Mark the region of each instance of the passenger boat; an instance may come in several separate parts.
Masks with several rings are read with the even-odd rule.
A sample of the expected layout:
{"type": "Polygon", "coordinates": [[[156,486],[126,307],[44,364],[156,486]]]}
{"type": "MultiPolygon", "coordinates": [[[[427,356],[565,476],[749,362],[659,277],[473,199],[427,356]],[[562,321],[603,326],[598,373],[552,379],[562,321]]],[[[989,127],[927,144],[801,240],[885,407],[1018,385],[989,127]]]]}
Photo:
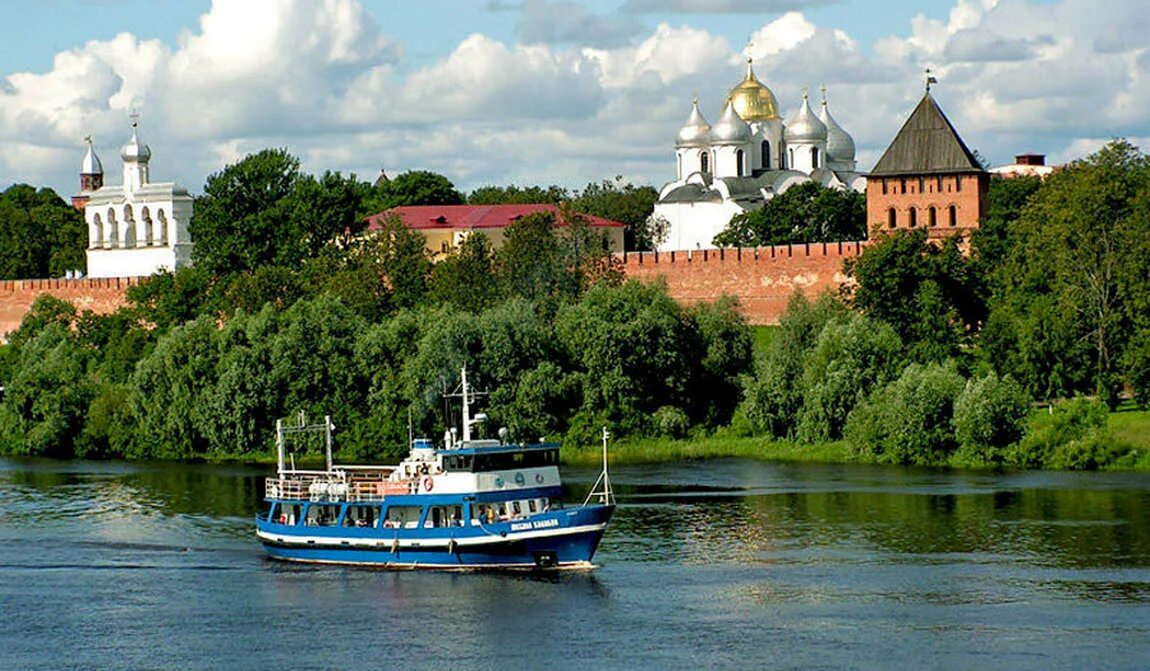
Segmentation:
{"type": "Polygon", "coordinates": [[[606,458],[607,431],[603,432],[603,470],[582,505],[563,505],[557,443],[513,444],[505,441],[506,431],[500,430],[501,439],[471,439],[472,426],[486,420],[485,414],[469,415],[473,397],[463,368],[459,393],[462,399],[462,436],[454,429],[447,431],[439,448],[426,438],[412,438],[409,455],[395,466],[335,465],[332,461],[332,422],[327,416],[322,424],[308,424],[302,416],[293,426],[277,421],[278,476],[265,481],[266,512],[256,516],[257,535],[271,558],[299,562],[363,565],[391,569],[588,569],[615,507],[606,458]],[[326,454],[326,470],[299,470],[287,461],[286,442],[303,434],[322,437],[326,454]]]}

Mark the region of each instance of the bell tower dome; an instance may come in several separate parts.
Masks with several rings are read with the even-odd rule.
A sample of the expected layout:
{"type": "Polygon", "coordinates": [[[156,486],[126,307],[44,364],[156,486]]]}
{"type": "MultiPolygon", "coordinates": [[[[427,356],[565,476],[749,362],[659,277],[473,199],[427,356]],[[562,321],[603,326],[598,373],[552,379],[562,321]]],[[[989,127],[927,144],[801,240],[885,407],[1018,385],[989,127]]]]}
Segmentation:
{"type": "Polygon", "coordinates": [[[72,197],[72,205],[77,209],[83,209],[88,201],[92,193],[98,190],[103,186],[104,178],[104,173],[102,164],[94,149],[93,139],[90,135],[84,138],[87,147],[81,163],[80,176],[80,192],[72,197]]]}

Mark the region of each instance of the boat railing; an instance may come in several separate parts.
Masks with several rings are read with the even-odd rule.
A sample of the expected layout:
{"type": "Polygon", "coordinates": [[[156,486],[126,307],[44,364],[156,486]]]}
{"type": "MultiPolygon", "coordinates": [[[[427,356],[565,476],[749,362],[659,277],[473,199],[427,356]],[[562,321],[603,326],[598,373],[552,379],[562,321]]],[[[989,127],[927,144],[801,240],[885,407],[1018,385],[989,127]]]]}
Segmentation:
{"type": "Polygon", "coordinates": [[[318,471],[291,471],[278,478],[267,478],[265,482],[265,496],[270,499],[300,500],[334,502],[380,502],[388,496],[411,494],[416,491],[417,483],[413,480],[391,481],[388,477],[393,469],[375,468],[358,468],[354,470],[318,471]]]}

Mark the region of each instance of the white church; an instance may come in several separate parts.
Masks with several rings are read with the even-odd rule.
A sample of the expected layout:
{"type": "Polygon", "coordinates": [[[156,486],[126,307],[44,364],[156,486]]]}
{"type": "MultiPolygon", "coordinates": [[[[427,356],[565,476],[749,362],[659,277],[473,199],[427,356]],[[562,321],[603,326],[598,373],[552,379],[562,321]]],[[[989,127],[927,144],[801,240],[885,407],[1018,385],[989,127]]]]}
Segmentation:
{"type": "Polygon", "coordinates": [[[81,167],[81,192],[73,197],[73,204],[83,208],[89,234],[87,254],[87,276],[95,278],[149,276],[163,269],[174,270],[190,264],[193,245],[188,228],[193,209],[193,200],[186,189],[174,183],[154,183],[150,181],[149,166],[152,150],[138,139],[138,117],[133,115],[131,139],[122,147],[123,181],[121,185],[103,185],[103,165],[96,154],[90,137],[81,167]]]}
{"type": "Polygon", "coordinates": [[[677,179],[663,186],[652,215],[667,222],[667,235],[657,247],[659,251],[706,249],[716,247],[711,240],[726,228],[732,216],[760,208],[768,200],[797,184],[812,181],[831,188],[865,191],[865,176],[856,171],[854,139],[830,116],[824,88],[820,114],[812,112],[805,91],[798,111],[784,124],[779,114],[777,101],[772,91],[757,79],[748,58],[746,77],[731,90],[717,122],[712,126],[702,117],[697,100],[676,139],[677,179]]]}

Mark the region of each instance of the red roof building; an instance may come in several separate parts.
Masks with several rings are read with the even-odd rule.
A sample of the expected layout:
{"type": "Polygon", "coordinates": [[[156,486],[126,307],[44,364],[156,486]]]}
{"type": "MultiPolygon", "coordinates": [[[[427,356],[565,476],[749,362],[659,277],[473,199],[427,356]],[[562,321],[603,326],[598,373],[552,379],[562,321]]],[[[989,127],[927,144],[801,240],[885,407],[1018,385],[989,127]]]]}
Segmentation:
{"type": "MultiPolygon", "coordinates": [[[[428,250],[437,255],[448,253],[468,235],[474,232],[481,232],[489,238],[496,249],[502,245],[506,228],[521,218],[542,212],[553,213],[559,226],[564,226],[559,207],[549,204],[509,204],[505,205],[437,205],[396,207],[368,217],[368,231],[380,230],[383,220],[396,215],[408,228],[418,231],[426,237],[428,250]]],[[[611,252],[623,252],[624,224],[617,221],[590,215],[583,215],[593,229],[605,232],[611,252]]]]}

